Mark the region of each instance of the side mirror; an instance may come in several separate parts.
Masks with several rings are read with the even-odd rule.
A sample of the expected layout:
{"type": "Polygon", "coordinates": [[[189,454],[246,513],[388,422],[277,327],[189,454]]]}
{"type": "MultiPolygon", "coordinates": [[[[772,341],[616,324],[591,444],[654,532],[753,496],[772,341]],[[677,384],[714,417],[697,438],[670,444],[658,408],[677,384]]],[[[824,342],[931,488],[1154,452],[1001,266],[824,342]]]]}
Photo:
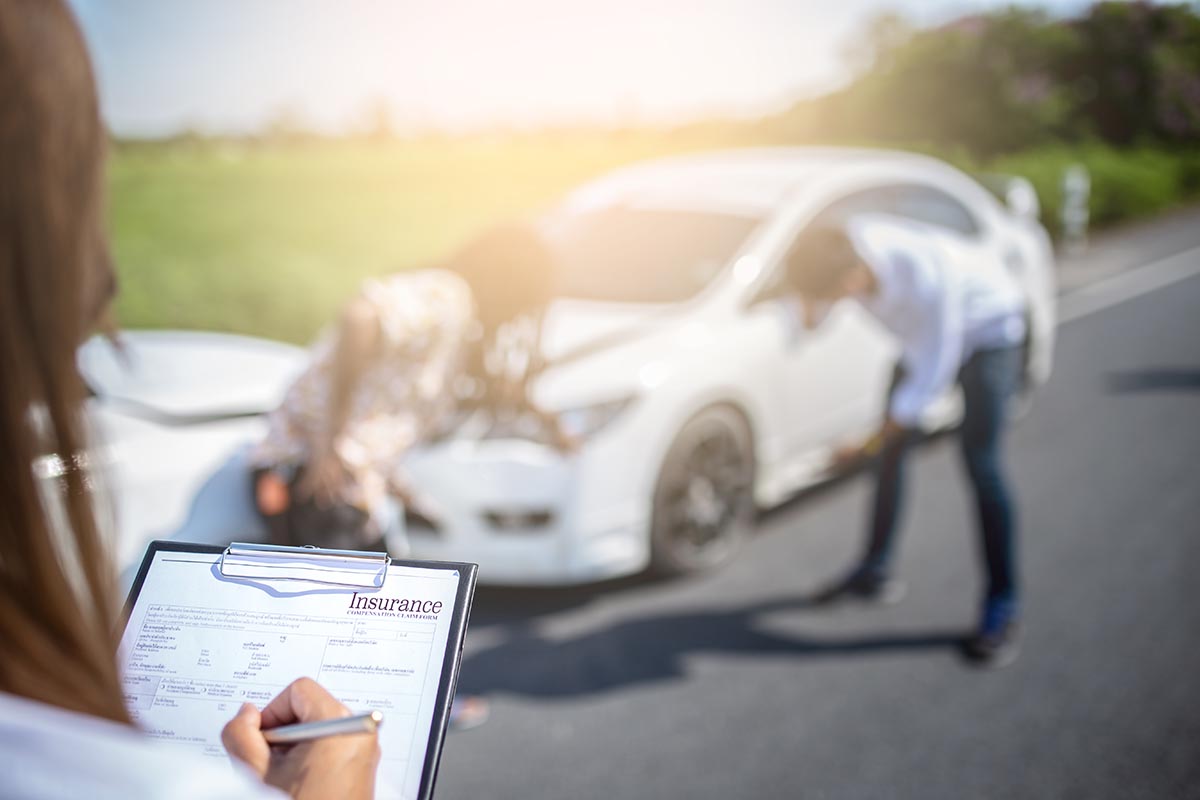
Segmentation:
{"type": "Polygon", "coordinates": [[[975,174],[975,179],[995,197],[1001,201],[1012,215],[1020,219],[1037,222],[1040,216],[1040,203],[1036,190],[1028,179],[1020,176],[1004,174],[975,174]]]}
{"type": "Polygon", "coordinates": [[[1040,204],[1038,196],[1033,186],[1026,178],[1014,177],[1009,180],[1004,197],[1007,208],[1015,216],[1023,220],[1037,221],[1040,215],[1040,204]]]}

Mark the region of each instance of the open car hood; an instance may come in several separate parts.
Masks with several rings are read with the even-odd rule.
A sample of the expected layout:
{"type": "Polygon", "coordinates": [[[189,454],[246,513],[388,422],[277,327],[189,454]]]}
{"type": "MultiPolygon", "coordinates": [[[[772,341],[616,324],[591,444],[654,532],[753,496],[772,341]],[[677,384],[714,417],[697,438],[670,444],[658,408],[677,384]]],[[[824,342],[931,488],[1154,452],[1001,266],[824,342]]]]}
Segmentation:
{"type": "MultiPolygon", "coordinates": [[[[278,406],[287,388],[309,362],[309,352],[293,345],[245,336],[195,331],[137,330],[119,333],[119,348],[100,335],[87,341],[78,352],[79,368],[91,392],[113,412],[165,424],[190,424],[225,418],[265,414],[278,406]]],[[[568,363],[556,364],[538,382],[535,392],[551,408],[573,407],[635,390],[639,383],[640,369],[650,362],[668,362],[680,355],[679,318],[671,307],[560,300],[552,311],[543,345],[551,364],[565,355],[568,363]]]]}
{"type": "Polygon", "coordinates": [[[128,414],[177,423],[262,414],[276,408],[287,388],[307,363],[307,351],[291,345],[256,338],[216,333],[181,331],[126,331],[119,334],[119,348],[103,337],[93,337],[78,350],[78,362],[83,378],[96,397],[128,414]]]}

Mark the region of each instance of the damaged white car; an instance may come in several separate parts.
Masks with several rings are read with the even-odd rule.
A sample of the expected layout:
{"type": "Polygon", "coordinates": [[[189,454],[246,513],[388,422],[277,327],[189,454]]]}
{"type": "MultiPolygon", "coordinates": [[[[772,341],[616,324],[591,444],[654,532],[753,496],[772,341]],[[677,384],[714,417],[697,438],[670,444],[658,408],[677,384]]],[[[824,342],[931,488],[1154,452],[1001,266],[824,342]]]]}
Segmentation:
{"type": "MultiPolygon", "coordinates": [[[[568,454],[550,445],[543,423],[517,415],[486,419],[475,413],[438,441],[412,452],[404,465],[415,486],[439,513],[436,525],[410,514],[407,531],[414,557],[479,562],[481,580],[491,584],[550,585],[589,582],[645,570],[679,573],[713,567],[731,558],[752,528],[755,513],[830,475],[833,449],[878,423],[895,358],[894,346],[855,304],[840,303],[816,330],[805,330],[792,303],[777,296],[782,261],[798,234],[815,221],[862,213],[891,214],[924,226],[958,253],[963,266],[998,260],[1017,276],[1030,301],[1027,389],[1049,376],[1055,319],[1054,260],[1049,238],[1037,219],[1036,197],[1020,178],[1005,185],[1003,203],[967,175],[933,158],[883,151],[800,148],[738,151],[675,158],[626,168],[578,189],[539,219],[539,226],[563,263],[563,297],[550,308],[542,335],[542,357],[549,365],[530,385],[531,399],[581,445],[568,454]]],[[[122,563],[134,562],[150,537],[222,541],[262,534],[252,510],[240,449],[262,434],[263,419],[304,362],[303,350],[258,340],[198,334],[136,333],[127,337],[139,369],[130,375],[97,343],[81,355],[85,374],[95,393],[91,409],[107,438],[121,516],[122,563]]],[[[927,422],[931,428],[954,423],[956,398],[949,395],[927,422]]]]}

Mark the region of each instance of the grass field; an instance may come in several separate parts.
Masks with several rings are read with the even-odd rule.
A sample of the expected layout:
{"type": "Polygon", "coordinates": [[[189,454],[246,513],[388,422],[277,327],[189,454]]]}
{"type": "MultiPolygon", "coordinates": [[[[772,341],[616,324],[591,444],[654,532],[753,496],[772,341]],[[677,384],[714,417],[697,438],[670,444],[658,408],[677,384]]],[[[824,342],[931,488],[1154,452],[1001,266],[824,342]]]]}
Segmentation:
{"type": "MultiPolygon", "coordinates": [[[[331,317],[364,277],[436,262],[469,236],[493,222],[536,209],[579,182],[620,165],[664,154],[768,142],[735,127],[717,125],[688,131],[542,135],[407,142],[333,141],[263,145],[208,142],[116,146],[110,162],[111,231],[121,282],[118,317],[126,328],[170,327],[239,332],[304,343],[331,317]]],[[[1146,148],[1123,151],[1093,144],[1051,147],[1003,157],[989,165],[959,165],[1029,176],[1039,188],[1046,225],[1055,230],[1062,171],[1073,162],[1084,162],[1092,173],[1093,219],[1099,225],[1160,211],[1200,195],[1200,152],[1146,148]]]]}
{"type": "Polygon", "coordinates": [[[432,263],[489,223],[538,208],[577,182],[621,164],[670,151],[705,146],[702,142],[666,144],[661,138],[606,136],[593,139],[573,137],[567,145],[550,136],[537,138],[407,143],[320,142],[262,146],[208,143],[116,147],[110,162],[110,225],[121,281],[118,314],[123,327],[174,327],[241,332],[299,342],[310,339],[365,276],[432,263]]]}

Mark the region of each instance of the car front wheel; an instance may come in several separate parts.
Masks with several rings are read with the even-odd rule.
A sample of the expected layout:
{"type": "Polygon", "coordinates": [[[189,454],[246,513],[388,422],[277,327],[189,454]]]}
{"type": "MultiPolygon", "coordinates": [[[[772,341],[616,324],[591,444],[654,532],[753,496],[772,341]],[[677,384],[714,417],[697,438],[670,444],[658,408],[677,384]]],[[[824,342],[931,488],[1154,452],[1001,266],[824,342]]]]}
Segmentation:
{"type": "Polygon", "coordinates": [[[751,432],[743,416],[731,407],[714,406],[699,413],[684,426],[669,449],[661,470],[654,497],[651,538],[651,569],[661,575],[676,575],[711,569],[732,559],[752,530],[755,512],[753,496],[754,460],[751,432]]]}

